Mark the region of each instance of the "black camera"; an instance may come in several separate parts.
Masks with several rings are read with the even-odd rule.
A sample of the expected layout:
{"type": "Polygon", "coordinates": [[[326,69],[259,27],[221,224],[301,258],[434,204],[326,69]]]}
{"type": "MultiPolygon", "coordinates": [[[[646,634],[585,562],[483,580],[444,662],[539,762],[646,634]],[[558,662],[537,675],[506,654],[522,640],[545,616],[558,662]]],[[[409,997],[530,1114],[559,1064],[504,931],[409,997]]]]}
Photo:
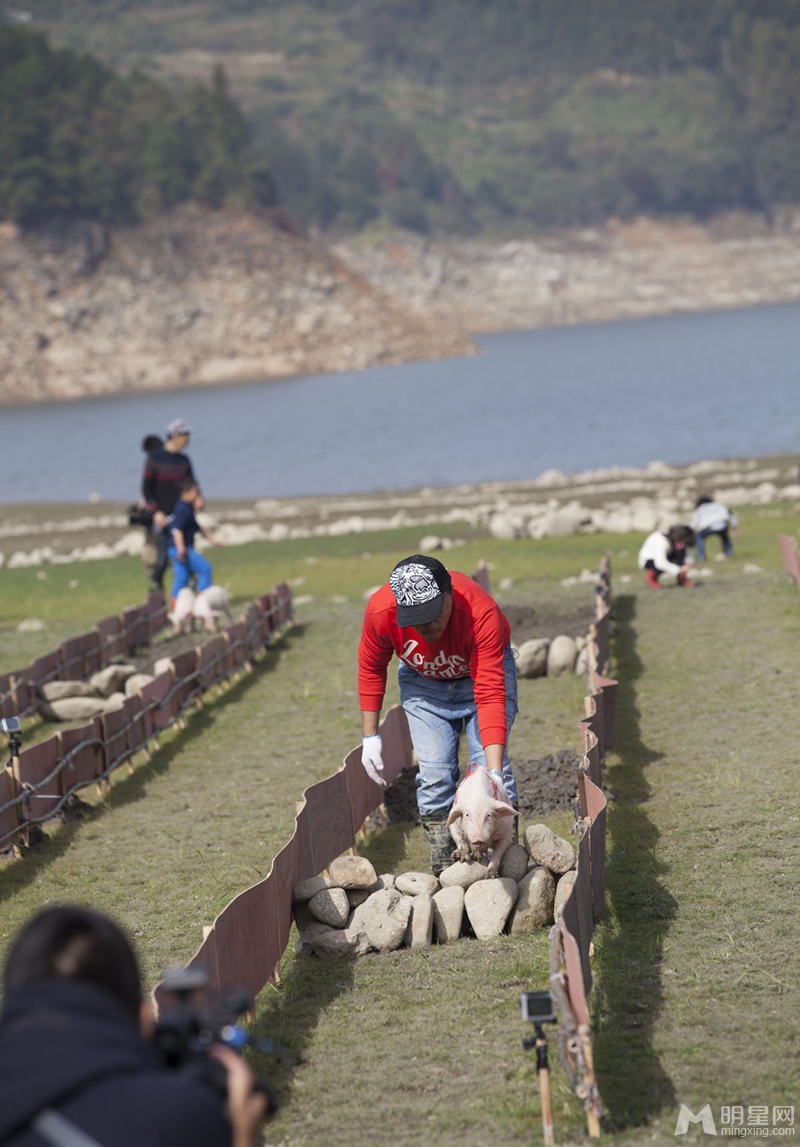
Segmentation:
{"type": "Polygon", "coordinates": [[[555,1009],[555,1000],[551,992],[546,991],[525,992],[520,994],[520,1007],[523,1020],[531,1022],[538,1026],[545,1023],[554,1023],[558,1021],[555,1009]]]}
{"type": "Polygon", "coordinates": [[[21,723],[19,717],[0,718],[0,732],[7,734],[18,734],[21,730],[21,723]]]}
{"type": "Polygon", "coordinates": [[[148,529],[152,527],[154,515],[152,511],[142,508],[135,504],[128,507],[128,521],[131,526],[140,526],[148,529]]]}
{"type": "MultiPolygon", "coordinates": [[[[209,979],[206,967],[197,966],[166,971],[162,984],[163,988],[177,997],[178,1007],[159,1016],[152,1040],[164,1066],[177,1070],[208,1085],[224,1100],[227,1096],[227,1072],[223,1064],[208,1053],[212,1044],[222,1044],[241,1054],[247,1046],[289,1062],[299,1062],[299,1054],[265,1037],[252,1037],[236,1023],[240,1016],[252,1010],[253,998],[249,990],[240,988],[231,991],[220,1006],[204,1014],[191,1003],[193,995],[207,986],[209,979]]],[[[277,1100],[273,1090],[265,1080],[256,1078],[255,1088],[267,1095],[269,1115],[277,1110],[277,1100]]]]}

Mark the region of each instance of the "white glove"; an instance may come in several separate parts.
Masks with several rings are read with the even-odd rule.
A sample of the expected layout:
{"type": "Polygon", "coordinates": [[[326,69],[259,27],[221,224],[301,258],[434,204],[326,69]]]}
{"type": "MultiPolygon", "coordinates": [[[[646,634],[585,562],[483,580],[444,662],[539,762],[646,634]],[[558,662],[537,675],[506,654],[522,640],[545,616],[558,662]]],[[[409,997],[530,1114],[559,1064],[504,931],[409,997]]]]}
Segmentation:
{"type": "Polygon", "coordinates": [[[371,780],[382,787],[386,788],[386,782],[383,776],[382,741],[380,734],[363,737],[362,764],[371,780]]]}

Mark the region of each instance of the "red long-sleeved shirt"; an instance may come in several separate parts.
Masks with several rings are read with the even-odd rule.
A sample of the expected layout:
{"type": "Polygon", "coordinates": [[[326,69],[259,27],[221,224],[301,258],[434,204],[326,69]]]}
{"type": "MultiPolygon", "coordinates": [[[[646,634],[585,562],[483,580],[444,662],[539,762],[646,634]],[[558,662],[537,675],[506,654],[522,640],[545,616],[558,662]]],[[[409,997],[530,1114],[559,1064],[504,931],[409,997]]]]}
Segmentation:
{"type": "Polygon", "coordinates": [[[453,605],[450,619],[441,638],[429,644],[413,628],[399,628],[396,619],[396,601],[388,583],[371,596],[365,612],[358,658],[359,665],[358,684],[361,710],[373,712],[381,710],[387,681],[387,668],[393,653],[408,666],[423,676],[446,680],[472,676],[481,739],[484,745],[506,743],[504,651],[510,637],[509,623],[491,596],[469,577],[452,571],[453,605]]]}

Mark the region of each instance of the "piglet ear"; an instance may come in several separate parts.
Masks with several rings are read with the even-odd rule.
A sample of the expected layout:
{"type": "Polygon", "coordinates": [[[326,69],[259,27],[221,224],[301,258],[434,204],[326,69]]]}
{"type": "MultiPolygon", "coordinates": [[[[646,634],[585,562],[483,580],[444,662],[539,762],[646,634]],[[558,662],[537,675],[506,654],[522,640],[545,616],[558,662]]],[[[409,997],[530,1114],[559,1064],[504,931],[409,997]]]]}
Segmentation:
{"type": "Polygon", "coordinates": [[[454,805],[448,817],[447,822],[447,827],[454,823],[456,819],[460,818],[463,814],[463,810],[456,805],[454,805]]]}
{"type": "Polygon", "coordinates": [[[517,817],[521,814],[509,805],[503,802],[495,801],[493,803],[494,810],[499,817],[508,817],[510,816],[517,817]]]}

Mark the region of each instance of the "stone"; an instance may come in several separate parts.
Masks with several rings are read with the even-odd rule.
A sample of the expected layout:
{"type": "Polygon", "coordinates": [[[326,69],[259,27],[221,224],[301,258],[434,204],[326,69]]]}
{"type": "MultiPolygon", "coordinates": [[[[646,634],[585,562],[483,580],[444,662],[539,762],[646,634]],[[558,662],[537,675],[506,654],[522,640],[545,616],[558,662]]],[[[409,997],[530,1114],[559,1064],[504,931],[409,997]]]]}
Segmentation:
{"type": "Polygon", "coordinates": [[[443,548],[443,541],[441,537],[436,535],[427,535],[420,540],[419,547],[419,552],[423,554],[429,553],[443,548]]]}
{"type": "Polygon", "coordinates": [[[742,570],[743,573],[749,575],[763,573],[763,568],[754,563],[745,563],[742,570]]]}
{"type": "Polygon", "coordinates": [[[327,875],[323,874],[300,882],[293,888],[292,897],[294,901],[310,901],[312,897],[322,890],[333,887],[333,883],[327,875]]]}
{"type": "Polygon", "coordinates": [[[501,933],[517,900],[518,886],[515,880],[502,877],[497,879],[478,882],[466,889],[464,904],[467,915],[477,938],[482,940],[491,938],[501,933]]]}
{"type": "Polygon", "coordinates": [[[100,715],[107,711],[107,703],[104,699],[97,697],[71,697],[51,702],[42,702],[38,710],[46,720],[57,721],[87,720],[100,715]]]}
{"type": "Polygon", "coordinates": [[[575,866],[575,855],[572,845],[567,841],[557,836],[553,831],[543,824],[529,825],[524,834],[525,847],[532,860],[539,865],[543,865],[556,875],[561,875],[575,866]]]}
{"type": "Polygon", "coordinates": [[[587,674],[590,668],[589,655],[590,650],[589,645],[585,645],[579,652],[575,664],[574,673],[579,676],[587,674]]]}
{"type": "Polygon", "coordinates": [[[571,894],[574,883],[577,877],[577,871],[573,869],[567,872],[560,877],[556,886],[554,906],[553,909],[554,921],[557,922],[560,918],[567,900],[571,894]]]}
{"type": "Polygon", "coordinates": [[[134,665],[112,664],[92,675],[89,680],[90,687],[101,696],[108,698],[112,693],[117,692],[124,688],[127,679],[137,673],[137,669],[134,665]]]}
{"type": "Polygon", "coordinates": [[[553,921],[553,910],[555,894],[555,879],[548,869],[542,866],[535,866],[519,884],[517,901],[512,913],[510,931],[512,936],[526,935],[541,927],[548,925],[553,921]]]}
{"type": "Polygon", "coordinates": [[[378,884],[379,888],[387,889],[396,887],[396,878],[394,874],[383,874],[378,877],[378,884]]]}
{"type": "Polygon", "coordinates": [[[313,941],[313,952],[322,959],[334,959],[356,954],[357,939],[349,935],[344,931],[335,929],[328,932],[318,934],[313,941]]]}
{"type": "Polygon", "coordinates": [[[87,682],[79,681],[50,681],[39,686],[39,691],[44,700],[51,702],[73,697],[90,697],[95,696],[94,690],[87,682]]]}
{"type": "Polygon", "coordinates": [[[573,671],[577,655],[575,643],[571,637],[564,635],[559,635],[551,642],[547,655],[547,676],[558,676],[573,671]]]}
{"type": "Polygon", "coordinates": [[[356,930],[347,928],[342,932],[353,945],[353,954],[360,956],[365,954],[371,950],[371,946],[367,934],[362,930],[356,930]]]}
{"type": "Polygon", "coordinates": [[[404,946],[416,950],[429,947],[432,942],[434,919],[434,907],[432,897],[423,892],[417,892],[411,899],[412,910],[404,939],[404,946]]]}
{"type": "Polygon", "coordinates": [[[462,887],[458,885],[444,887],[432,897],[434,909],[434,930],[438,944],[444,944],[453,942],[459,938],[462,927],[465,895],[462,887]]]}
{"type": "Polygon", "coordinates": [[[379,951],[391,951],[400,947],[403,941],[412,909],[411,899],[404,896],[394,888],[376,892],[362,905],[353,912],[358,914],[358,930],[365,931],[371,946],[379,951]]]}
{"type": "Polygon", "coordinates": [[[125,683],[125,693],[126,697],[134,696],[155,679],[152,675],[144,673],[136,673],[127,679],[125,683]]]}
{"type": "Polygon", "coordinates": [[[589,639],[583,635],[579,635],[574,638],[577,653],[579,654],[586,646],[589,639]]]}
{"type": "Polygon", "coordinates": [[[519,649],[519,656],[516,663],[517,675],[521,677],[532,678],[544,676],[547,672],[548,652],[550,644],[549,640],[536,638],[523,642],[519,649]]]}
{"type": "Polygon", "coordinates": [[[127,699],[125,693],[118,690],[105,699],[103,712],[109,712],[121,708],[125,703],[127,699]]]}
{"type": "Polygon", "coordinates": [[[153,668],[154,677],[159,677],[162,673],[171,669],[172,665],[172,659],[169,657],[164,657],[155,661],[153,668]]]}
{"type": "Polygon", "coordinates": [[[313,917],[308,908],[308,902],[293,902],[292,907],[292,914],[299,935],[313,922],[315,922],[313,917]]]}
{"type": "Polygon", "coordinates": [[[314,951],[314,942],[317,936],[324,933],[336,931],[329,926],[317,921],[312,921],[300,934],[299,938],[294,946],[293,950],[296,955],[311,955],[314,951]]]}
{"type": "Polygon", "coordinates": [[[528,867],[528,855],[526,849],[520,844],[511,844],[506,851],[501,861],[499,869],[499,876],[503,878],[510,878],[518,883],[526,875],[528,867]]]}
{"type": "Polygon", "coordinates": [[[343,888],[331,888],[318,891],[308,902],[309,910],[317,920],[337,928],[345,928],[350,914],[350,906],[347,893],[343,888]]]}
{"type": "Polygon", "coordinates": [[[400,892],[411,896],[422,895],[432,896],[441,886],[439,880],[430,873],[425,873],[412,871],[397,875],[395,886],[400,892]]]}
{"type": "Polygon", "coordinates": [[[457,887],[465,889],[477,881],[486,880],[488,873],[488,866],[479,862],[463,862],[459,861],[445,868],[440,875],[439,880],[442,888],[457,887]]]}
{"type": "Polygon", "coordinates": [[[348,889],[370,888],[376,884],[377,875],[373,866],[366,858],[358,856],[346,856],[337,858],[329,865],[328,870],[332,886],[348,889]]]}

